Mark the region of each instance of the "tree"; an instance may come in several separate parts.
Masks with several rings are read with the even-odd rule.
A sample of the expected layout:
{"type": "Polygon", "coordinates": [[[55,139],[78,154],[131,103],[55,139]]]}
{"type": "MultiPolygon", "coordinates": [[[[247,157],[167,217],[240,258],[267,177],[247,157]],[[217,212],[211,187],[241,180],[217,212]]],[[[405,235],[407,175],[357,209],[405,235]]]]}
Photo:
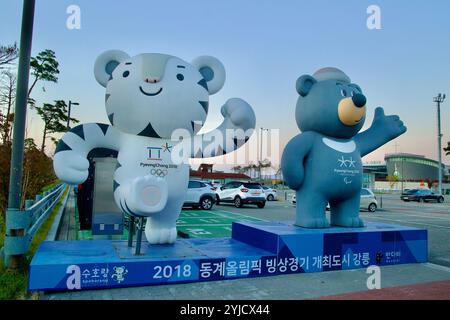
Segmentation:
{"type": "Polygon", "coordinates": [[[447,147],[442,149],[444,150],[445,152],[446,150],[446,155],[450,155],[450,142],[449,140],[447,147]]]}
{"type": "Polygon", "coordinates": [[[57,75],[59,74],[58,68],[59,64],[56,59],[55,52],[51,50],[47,49],[38,54],[36,57],[32,57],[30,62],[30,66],[32,70],[32,76],[34,76],[34,79],[29,89],[28,93],[29,97],[31,93],[38,80],[54,82],[56,83],[58,79],[57,75]]]}
{"type": "MultiPolygon", "coordinates": [[[[42,107],[34,107],[41,118],[44,122],[44,127],[42,143],[41,148],[41,152],[44,152],[46,140],[49,134],[61,132],[65,132],[67,129],[66,125],[68,118],[67,114],[68,112],[68,107],[64,100],[55,100],[55,104],[44,103],[42,107]]],[[[70,118],[70,122],[77,123],[80,121],[74,118],[70,118]]]]}
{"type": "Polygon", "coordinates": [[[389,183],[391,189],[393,189],[394,185],[398,182],[398,176],[394,175],[392,176],[387,176],[386,179],[389,183]]]}
{"type": "Polygon", "coordinates": [[[1,120],[0,125],[3,145],[4,144],[11,141],[10,132],[14,118],[14,114],[11,112],[15,101],[16,87],[16,75],[8,71],[2,73],[3,76],[0,91],[0,103],[4,110],[0,110],[1,120]]]}
{"type": "Polygon", "coordinates": [[[232,167],[232,170],[236,173],[242,173],[242,167],[239,165],[232,167]]]}
{"type": "Polygon", "coordinates": [[[19,50],[16,43],[15,44],[3,46],[2,44],[0,47],[0,70],[5,68],[14,63],[18,56],[19,50]]]}

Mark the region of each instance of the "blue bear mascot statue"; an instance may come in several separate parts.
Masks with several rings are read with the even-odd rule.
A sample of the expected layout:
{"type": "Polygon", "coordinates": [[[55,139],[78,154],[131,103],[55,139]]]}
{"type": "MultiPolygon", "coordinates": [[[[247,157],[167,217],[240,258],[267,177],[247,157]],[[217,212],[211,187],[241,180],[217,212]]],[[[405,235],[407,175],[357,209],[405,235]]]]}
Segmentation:
{"type": "Polygon", "coordinates": [[[282,156],[281,165],[284,178],[288,186],[296,192],[296,226],[308,228],[325,228],[331,225],[343,227],[363,227],[364,223],[359,215],[363,168],[361,158],[393,139],[406,132],[406,127],[397,115],[386,116],[381,106],[376,109],[372,125],[366,131],[359,133],[365,121],[366,115],[366,99],[360,87],[352,82],[346,74],[337,68],[322,68],[313,75],[303,75],[296,81],[296,89],[299,95],[295,116],[297,124],[302,133],[292,138],[286,146],[282,156]],[[325,210],[328,202],[330,204],[331,216],[329,223],[326,217],[325,210]]]}
{"type": "Polygon", "coordinates": [[[81,184],[88,178],[89,162],[86,157],[92,149],[99,148],[107,148],[118,152],[118,164],[114,174],[114,182],[111,186],[116,204],[124,213],[141,219],[146,216],[145,234],[150,244],[161,244],[174,243],[177,236],[176,223],[186,196],[189,177],[189,169],[188,158],[197,158],[219,156],[233,151],[245,143],[255,127],[255,115],[249,104],[238,98],[229,99],[222,107],[221,112],[224,118],[222,124],[214,130],[201,134],[197,134],[203,125],[209,111],[209,96],[216,93],[223,87],[225,80],[225,69],[220,61],[210,56],[200,56],[190,63],[171,55],[155,53],[146,53],[131,57],[123,51],[111,50],[100,55],[95,62],[94,73],[97,83],[106,88],[105,99],[106,111],[110,124],[92,123],[76,126],[63,136],[56,149],[54,159],[54,171],[61,180],[70,184],[81,184]],[[174,156],[181,140],[184,147],[186,161],[179,161],[174,156]],[[181,130],[189,135],[181,135],[186,139],[179,139],[174,133],[181,130]],[[234,136],[227,133],[240,131],[245,133],[234,136]],[[216,144],[211,148],[211,140],[216,144]]]}

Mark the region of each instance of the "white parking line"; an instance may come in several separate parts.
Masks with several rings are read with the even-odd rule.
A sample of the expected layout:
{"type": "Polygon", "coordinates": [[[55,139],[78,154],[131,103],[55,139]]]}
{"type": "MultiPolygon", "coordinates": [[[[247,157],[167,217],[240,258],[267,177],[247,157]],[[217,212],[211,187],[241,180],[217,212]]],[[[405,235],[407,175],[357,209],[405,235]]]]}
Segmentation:
{"type": "Polygon", "coordinates": [[[182,225],[183,229],[185,227],[208,227],[215,226],[228,227],[231,225],[229,224],[185,224],[187,225],[182,225]]]}
{"type": "MultiPolygon", "coordinates": [[[[215,209],[219,211],[220,211],[225,214],[229,214],[239,216],[246,218],[249,218],[257,220],[263,220],[255,217],[249,216],[242,214],[232,212],[220,209],[215,209]]],[[[223,217],[230,218],[230,217],[224,215],[217,212],[214,212],[214,213],[223,217]]]]}
{"type": "Polygon", "coordinates": [[[397,214],[402,214],[409,217],[416,217],[428,219],[430,218],[435,219],[447,221],[450,221],[450,215],[447,219],[447,217],[435,216],[430,216],[418,215],[412,214],[401,212],[390,211],[397,214]]]}
{"type": "Polygon", "coordinates": [[[409,221],[392,219],[370,216],[372,217],[367,217],[369,221],[371,219],[376,219],[388,221],[392,221],[401,223],[406,224],[411,224],[427,226],[436,228],[449,229],[450,229],[450,227],[438,225],[422,223],[409,221]]]}

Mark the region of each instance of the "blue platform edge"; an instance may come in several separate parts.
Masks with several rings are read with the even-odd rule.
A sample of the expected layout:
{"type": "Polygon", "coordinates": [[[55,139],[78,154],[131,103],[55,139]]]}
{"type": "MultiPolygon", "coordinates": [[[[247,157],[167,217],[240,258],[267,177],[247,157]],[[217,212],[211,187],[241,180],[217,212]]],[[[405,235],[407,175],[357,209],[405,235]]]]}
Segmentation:
{"type": "Polygon", "coordinates": [[[101,240],[71,241],[46,241],[41,244],[30,265],[28,291],[62,291],[167,284],[269,276],[294,273],[317,272],[346,269],[365,268],[371,265],[391,265],[409,263],[421,263],[427,261],[427,230],[380,223],[369,223],[363,228],[348,228],[306,229],[294,226],[288,222],[233,222],[232,238],[190,239],[180,239],[173,245],[151,245],[144,243],[142,249],[143,255],[137,257],[133,255],[134,248],[127,248],[127,241],[101,240]]]}

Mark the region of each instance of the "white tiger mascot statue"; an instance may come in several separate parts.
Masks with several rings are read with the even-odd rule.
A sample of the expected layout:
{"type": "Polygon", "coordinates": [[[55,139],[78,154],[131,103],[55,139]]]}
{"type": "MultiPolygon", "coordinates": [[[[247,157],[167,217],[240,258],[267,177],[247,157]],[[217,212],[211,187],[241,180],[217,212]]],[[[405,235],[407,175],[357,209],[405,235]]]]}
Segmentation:
{"type": "Polygon", "coordinates": [[[113,186],[115,202],[122,212],[135,217],[146,217],[145,234],[149,244],[161,244],[174,243],[177,237],[176,224],[186,195],[189,178],[188,158],[213,157],[231,152],[247,142],[255,127],[255,115],[249,104],[238,98],[229,99],[220,109],[224,119],[217,128],[202,135],[197,134],[207,117],[209,96],[219,91],[225,83],[225,69],[220,61],[210,56],[200,56],[189,63],[171,55],[154,53],[146,53],[131,57],[123,51],[111,50],[100,55],[95,62],[94,72],[97,82],[106,88],[105,100],[107,115],[111,124],[91,123],[79,125],[64,134],[55,151],[54,168],[56,175],[64,182],[75,185],[83,183],[88,177],[89,162],[86,155],[94,148],[107,148],[118,152],[113,186]],[[188,136],[174,137],[174,132],[189,132],[188,136]],[[174,161],[176,152],[184,161],[174,161]],[[229,132],[242,132],[238,134],[230,136],[229,132]]]}

